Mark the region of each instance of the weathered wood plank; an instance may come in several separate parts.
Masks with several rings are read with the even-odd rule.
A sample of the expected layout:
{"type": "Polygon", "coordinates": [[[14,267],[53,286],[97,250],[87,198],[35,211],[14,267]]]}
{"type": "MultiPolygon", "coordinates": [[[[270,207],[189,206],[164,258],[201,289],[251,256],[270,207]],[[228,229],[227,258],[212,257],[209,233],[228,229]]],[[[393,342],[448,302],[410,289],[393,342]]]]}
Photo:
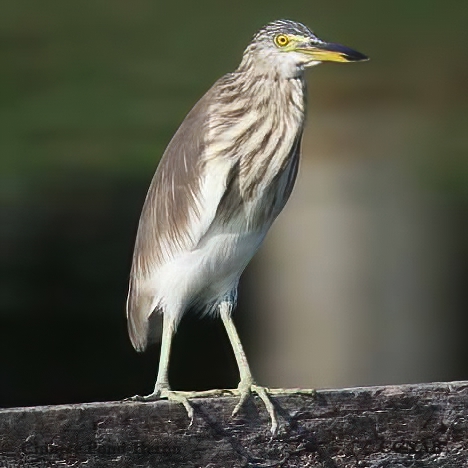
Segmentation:
{"type": "Polygon", "coordinates": [[[230,397],[193,400],[196,417],[190,428],[184,408],[180,404],[164,401],[151,403],[115,402],[7,409],[0,410],[0,467],[99,467],[115,465],[121,467],[248,467],[352,467],[387,468],[420,467],[468,467],[468,382],[328,390],[307,394],[287,394],[273,397],[280,416],[280,430],[272,439],[269,430],[269,421],[261,402],[255,397],[241,416],[234,419],[229,416],[237,400],[230,397]]]}

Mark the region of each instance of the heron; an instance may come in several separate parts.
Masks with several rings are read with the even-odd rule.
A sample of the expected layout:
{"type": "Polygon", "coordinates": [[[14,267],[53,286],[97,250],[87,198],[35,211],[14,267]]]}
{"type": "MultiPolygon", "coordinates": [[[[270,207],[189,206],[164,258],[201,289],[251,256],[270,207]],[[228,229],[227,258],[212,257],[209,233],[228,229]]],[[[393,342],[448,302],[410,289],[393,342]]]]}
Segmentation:
{"type": "Polygon", "coordinates": [[[139,221],[132,262],[126,311],[130,339],[136,351],[143,351],[155,336],[151,324],[157,315],[162,315],[162,330],[159,366],[154,390],[151,394],[133,399],[148,401],[165,398],[183,403],[192,419],[194,415],[188,398],[213,394],[218,391],[196,392],[178,392],[171,389],[168,377],[171,343],[180,321],[186,311],[196,312],[221,318],[231,344],[239,371],[240,383],[233,393],[240,397],[233,414],[237,413],[253,392],[262,399],[270,416],[272,433],[276,432],[277,420],[269,389],[258,385],[254,379],[232,318],[240,276],[262,243],[273,222],[289,199],[297,175],[306,111],[306,90],[305,69],[323,62],[354,62],[367,60],[367,56],[340,44],[323,41],[304,24],[284,19],[269,23],[255,34],[245,50],[238,68],[220,78],[195,105],[183,121],[165,150],[149,187],[139,221]]]}

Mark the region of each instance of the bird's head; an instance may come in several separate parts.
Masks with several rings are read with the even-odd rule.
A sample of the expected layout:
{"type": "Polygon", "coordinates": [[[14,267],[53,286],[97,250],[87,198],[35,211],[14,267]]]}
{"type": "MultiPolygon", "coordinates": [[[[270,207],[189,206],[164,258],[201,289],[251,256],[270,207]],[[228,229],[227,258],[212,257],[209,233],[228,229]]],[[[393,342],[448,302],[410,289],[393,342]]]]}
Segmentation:
{"type": "Polygon", "coordinates": [[[339,44],[327,42],[320,39],[307,27],[300,23],[288,20],[277,20],[261,28],[255,35],[244,53],[243,63],[247,63],[252,66],[270,71],[276,70],[284,76],[297,76],[307,67],[313,66],[325,61],[338,62],[348,62],[368,60],[366,56],[359,52],[339,44]]]}

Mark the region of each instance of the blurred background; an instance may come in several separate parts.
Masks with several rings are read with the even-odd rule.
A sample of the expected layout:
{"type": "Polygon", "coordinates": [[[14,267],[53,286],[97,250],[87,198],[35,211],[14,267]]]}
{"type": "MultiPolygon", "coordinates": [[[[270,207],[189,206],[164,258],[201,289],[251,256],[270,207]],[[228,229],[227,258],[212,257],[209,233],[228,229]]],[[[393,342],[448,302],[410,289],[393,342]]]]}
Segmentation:
{"type": "MultiPolygon", "coordinates": [[[[99,0],[72,2],[60,0],[3,0],[0,9],[0,75],[1,215],[0,406],[16,406],[119,399],[152,391],[157,369],[158,346],[139,356],[132,348],[127,335],[124,309],[131,258],[138,219],[147,189],[162,152],[186,113],[219,76],[235,69],[252,34],[266,22],[283,17],[305,22],[323,39],[340,42],[371,56],[370,63],[323,65],[308,72],[309,112],[299,178],[292,198],[242,279],[236,320],[258,382],[270,386],[315,388],[468,379],[468,348],[466,344],[468,293],[468,34],[466,26],[468,4],[457,0],[329,1],[242,0],[234,2],[213,1],[99,0]]],[[[238,378],[234,358],[219,320],[184,318],[175,341],[170,377],[174,390],[237,386],[238,378]]]]}

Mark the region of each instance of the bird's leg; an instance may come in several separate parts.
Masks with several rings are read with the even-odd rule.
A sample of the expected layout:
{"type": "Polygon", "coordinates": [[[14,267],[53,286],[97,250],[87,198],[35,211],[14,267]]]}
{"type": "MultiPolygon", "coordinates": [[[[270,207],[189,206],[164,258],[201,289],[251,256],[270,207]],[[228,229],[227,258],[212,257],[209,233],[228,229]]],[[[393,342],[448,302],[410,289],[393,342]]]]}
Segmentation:
{"type": "Polygon", "coordinates": [[[238,387],[238,391],[240,395],[240,399],[233,412],[233,415],[236,415],[247,400],[252,392],[257,393],[264,403],[271,420],[271,431],[274,435],[278,427],[276,412],[265,387],[258,386],[254,380],[244,351],[238,334],[231,316],[231,304],[225,301],[220,304],[220,314],[231,344],[239,370],[240,378],[240,382],[238,387]]]}
{"type": "Polygon", "coordinates": [[[160,357],[157,377],[154,389],[152,393],[148,395],[142,396],[137,395],[130,399],[134,401],[153,401],[164,398],[181,403],[182,403],[185,408],[192,424],[194,414],[193,409],[183,392],[171,391],[168,378],[168,372],[171,348],[172,341],[175,331],[174,320],[164,315],[163,320],[163,328],[161,346],[160,357]]]}
{"type": "Polygon", "coordinates": [[[157,377],[153,393],[150,395],[162,396],[163,391],[169,391],[170,389],[168,376],[168,372],[171,349],[172,341],[174,334],[174,321],[167,316],[163,316],[163,326],[160,356],[157,377]]]}

